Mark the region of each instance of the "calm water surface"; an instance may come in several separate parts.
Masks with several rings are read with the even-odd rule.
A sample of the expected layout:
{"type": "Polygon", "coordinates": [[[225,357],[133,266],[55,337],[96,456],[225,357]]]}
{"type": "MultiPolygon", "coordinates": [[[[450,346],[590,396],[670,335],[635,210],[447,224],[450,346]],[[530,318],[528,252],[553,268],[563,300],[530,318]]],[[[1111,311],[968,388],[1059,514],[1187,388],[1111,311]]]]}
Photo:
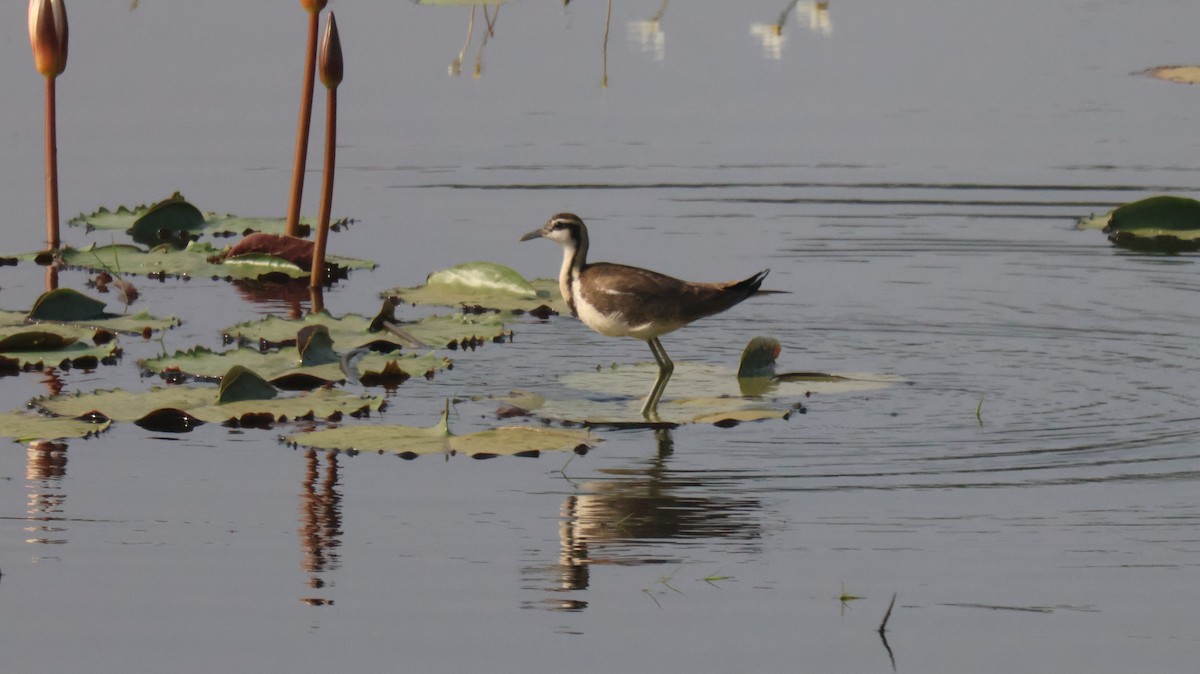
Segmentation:
{"type": "MultiPolygon", "coordinates": [[[[600,432],[605,442],[585,456],[490,460],[328,455],[284,447],[273,432],[204,427],[186,436],[155,436],[127,423],[51,457],[12,444],[0,456],[0,648],[5,671],[856,671],[1192,671],[1200,648],[1196,589],[1200,560],[1200,368],[1197,257],[1122,253],[1095,231],[1074,231],[1075,218],[1159,192],[1193,193],[1200,173],[1199,90],[1133,75],[1154,65],[1195,62],[1195,2],[831,2],[824,13],[809,2],[681,3],[613,2],[605,60],[605,3],[521,2],[475,11],[404,3],[334,3],[346,55],[335,210],[359,221],[330,244],[336,252],[378,261],[326,296],[334,313],[373,312],[380,290],[419,283],[432,270],[478,258],[504,262],[532,278],[557,272],[558,249],[515,240],[560,209],[578,212],[592,225],[593,255],[699,279],[739,278],[770,266],[772,294],[666,338],[675,361],[733,365],[747,339],[761,333],[781,340],[783,369],[894,374],[905,382],[870,392],[812,395],[792,420],[736,426],[600,432]],[[876,631],[895,593],[885,643],[876,631]]],[[[71,62],[59,85],[63,213],[152,201],[180,190],[203,209],[267,216],[284,214],[305,18],[294,2],[224,2],[72,3],[71,62]]],[[[641,344],[598,337],[569,318],[514,320],[515,343],[455,353],[455,369],[392,392],[383,421],[432,425],[445,398],[522,389],[577,397],[560,375],[650,358],[641,344]]],[[[37,249],[42,235],[40,80],[31,66],[22,5],[0,23],[3,229],[8,253],[37,249]]],[[[121,366],[63,375],[65,391],[141,386],[135,360],[196,345],[220,347],[220,328],[289,307],[210,280],[141,282],[144,308],[184,319],[161,343],[129,343],[121,366]]],[[[25,309],[43,288],[41,268],[0,268],[0,304],[25,309]]],[[[9,410],[46,391],[40,374],[5,379],[0,398],[9,410]]],[[[495,425],[493,405],[464,401],[452,413],[456,432],[495,425]]],[[[316,174],[310,176],[306,209],[315,210],[316,174]]],[[[63,239],[78,246],[90,239],[74,228],[63,239]]]]}

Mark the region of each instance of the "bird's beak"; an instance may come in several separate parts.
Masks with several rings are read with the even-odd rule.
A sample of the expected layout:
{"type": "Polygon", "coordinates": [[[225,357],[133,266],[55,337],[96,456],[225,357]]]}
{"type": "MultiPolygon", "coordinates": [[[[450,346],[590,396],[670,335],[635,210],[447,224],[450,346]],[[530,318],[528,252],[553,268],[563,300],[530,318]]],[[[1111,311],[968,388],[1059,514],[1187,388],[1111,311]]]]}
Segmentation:
{"type": "Polygon", "coordinates": [[[539,229],[529,232],[524,235],[520,238],[520,241],[526,241],[534,239],[543,237],[544,233],[543,229],[539,228],[539,229]]]}

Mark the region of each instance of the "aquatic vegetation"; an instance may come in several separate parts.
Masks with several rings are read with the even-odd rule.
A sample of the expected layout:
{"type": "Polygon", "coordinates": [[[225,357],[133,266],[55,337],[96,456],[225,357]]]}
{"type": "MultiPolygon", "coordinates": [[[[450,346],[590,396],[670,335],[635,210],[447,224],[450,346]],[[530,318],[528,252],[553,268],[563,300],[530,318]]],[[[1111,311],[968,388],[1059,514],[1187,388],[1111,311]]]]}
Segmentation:
{"type": "Polygon", "coordinates": [[[1126,204],[1105,214],[1081,219],[1077,224],[1078,229],[1101,229],[1115,245],[1136,250],[1164,252],[1175,252],[1200,250],[1200,201],[1190,198],[1165,195],[1151,197],[1126,204]]]}
{"type": "Polygon", "coordinates": [[[500,311],[514,313],[532,313],[541,317],[570,312],[558,291],[557,279],[538,279],[530,281],[508,266],[492,262],[476,261],[461,264],[429,274],[424,285],[410,288],[396,288],[382,292],[384,296],[401,298],[415,304],[438,306],[456,306],[468,308],[477,313],[484,311],[500,311]]]}
{"type": "Polygon", "coordinates": [[[437,424],[424,428],[400,425],[356,425],[288,435],[283,439],[294,445],[316,449],[333,449],[352,453],[371,452],[397,455],[408,460],[422,455],[439,454],[447,456],[461,454],[479,459],[500,456],[537,456],[546,451],[572,451],[583,453],[601,441],[586,430],[525,426],[506,426],[458,436],[449,430],[447,403],[437,424]]]}
{"type": "MultiPolygon", "coordinates": [[[[30,404],[37,409],[62,417],[76,417],[97,413],[117,422],[135,422],[160,410],[181,410],[199,421],[238,426],[242,418],[256,419],[261,415],[267,415],[274,424],[300,420],[339,419],[347,415],[363,415],[380,410],[385,402],[382,398],[323,387],[310,393],[291,395],[280,392],[274,397],[261,398],[262,390],[247,397],[241,392],[226,395],[233,400],[220,402],[217,390],[210,386],[156,386],[142,392],[112,389],[35,398],[30,404]]],[[[238,379],[246,375],[239,372],[238,379]]]]}

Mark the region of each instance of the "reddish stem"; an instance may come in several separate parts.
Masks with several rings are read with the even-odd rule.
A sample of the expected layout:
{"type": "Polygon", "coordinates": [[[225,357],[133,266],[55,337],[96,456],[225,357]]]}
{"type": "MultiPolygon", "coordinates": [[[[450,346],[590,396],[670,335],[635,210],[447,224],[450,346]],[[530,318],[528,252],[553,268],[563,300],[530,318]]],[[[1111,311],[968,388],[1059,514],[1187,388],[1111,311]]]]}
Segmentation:
{"type": "Polygon", "coordinates": [[[314,87],[319,18],[317,12],[309,13],[309,26],[306,59],[298,123],[293,170],[288,210],[285,228],[285,234],[298,237],[299,225],[299,216],[301,205],[311,122],[311,112],[314,87]]]}
{"type": "Polygon", "coordinates": [[[337,91],[336,87],[327,89],[326,131],[321,201],[310,279],[310,287],[318,287],[323,284],[325,275],[325,256],[330,220],[333,189],[336,145],[337,109],[337,91]]]}
{"type": "Polygon", "coordinates": [[[48,249],[55,250],[60,247],[57,155],[56,132],[56,90],[54,77],[46,77],[45,112],[45,147],[46,169],[46,228],[48,249]]]}

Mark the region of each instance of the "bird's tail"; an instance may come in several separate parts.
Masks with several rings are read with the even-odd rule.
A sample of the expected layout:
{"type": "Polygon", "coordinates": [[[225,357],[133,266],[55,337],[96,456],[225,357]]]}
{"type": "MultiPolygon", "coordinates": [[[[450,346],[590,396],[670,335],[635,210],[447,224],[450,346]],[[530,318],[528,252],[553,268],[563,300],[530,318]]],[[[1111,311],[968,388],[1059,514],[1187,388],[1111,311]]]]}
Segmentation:
{"type": "Polygon", "coordinates": [[[733,284],[729,289],[739,291],[747,297],[759,291],[762,283],[771,270],[766,269],[746,279],[733,284]]]}

